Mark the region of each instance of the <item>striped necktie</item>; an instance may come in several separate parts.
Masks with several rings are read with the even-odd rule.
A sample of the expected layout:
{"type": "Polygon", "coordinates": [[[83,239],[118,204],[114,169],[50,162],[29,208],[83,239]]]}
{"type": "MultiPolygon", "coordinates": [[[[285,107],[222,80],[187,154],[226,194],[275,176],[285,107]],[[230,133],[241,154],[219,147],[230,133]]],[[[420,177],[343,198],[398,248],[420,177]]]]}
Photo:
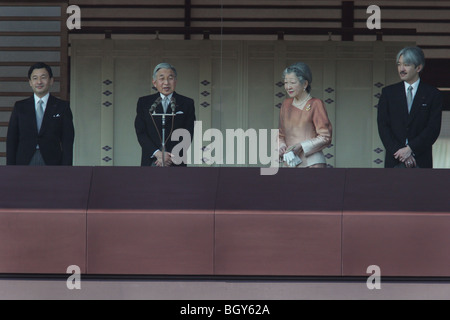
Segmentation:
{"type": "Polygon", "coordinates": [[[163,104],[164,113],[167,113],[168,106],[169,102],[169,100],[167,96],[165,96],[163,100],[162,106],[163,104]]]}
{"type": "Polygon", "coordinates": [[[409,86],[407,90],[407,101],[408,109],[408,113],[410,113],[413,101],[413,97],[412,93],[413,87],[411,86],[409,86]]]}
{"type": "Polygon", "coordinates": [[[39,100],[36,112],[36,117],[38,133],[40,131],[43,119],[44,113],[43,103],[45,103],[41,100],[39,100]]]}

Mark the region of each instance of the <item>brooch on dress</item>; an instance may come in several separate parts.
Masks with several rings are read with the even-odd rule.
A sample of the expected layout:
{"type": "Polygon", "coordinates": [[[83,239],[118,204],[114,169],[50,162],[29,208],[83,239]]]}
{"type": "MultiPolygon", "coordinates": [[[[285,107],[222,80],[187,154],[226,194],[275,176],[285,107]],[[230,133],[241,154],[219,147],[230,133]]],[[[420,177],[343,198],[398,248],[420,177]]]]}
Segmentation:
{"type": "Polygon", "coordinates": [[[311,104],[307,105],[309,106],[306,106],[305,110],[308,111],[312,110],[311,109],[311,104]]]}

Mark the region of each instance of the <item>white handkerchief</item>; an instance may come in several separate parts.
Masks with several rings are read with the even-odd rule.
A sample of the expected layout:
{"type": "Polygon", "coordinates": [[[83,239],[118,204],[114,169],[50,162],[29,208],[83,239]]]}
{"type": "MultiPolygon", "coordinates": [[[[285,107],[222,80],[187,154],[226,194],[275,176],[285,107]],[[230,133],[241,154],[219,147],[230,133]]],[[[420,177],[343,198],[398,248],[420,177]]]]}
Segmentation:
{"type": "Polygon", "coordinates": [[[294,167],[302,163],[302,162],[301,158],[297,155],[296,154],[292,162],[293,165],[290,166],[294,167]]]}
{"type": "Polygon", "coordinates": [[[302,161],[298,155],[296,155],[292,152],[294,151],[290,151],[290,152],[284,154],[283,157],[284,161],[289,165],[287,166],[294,167],[300,164],[302,161]]]}

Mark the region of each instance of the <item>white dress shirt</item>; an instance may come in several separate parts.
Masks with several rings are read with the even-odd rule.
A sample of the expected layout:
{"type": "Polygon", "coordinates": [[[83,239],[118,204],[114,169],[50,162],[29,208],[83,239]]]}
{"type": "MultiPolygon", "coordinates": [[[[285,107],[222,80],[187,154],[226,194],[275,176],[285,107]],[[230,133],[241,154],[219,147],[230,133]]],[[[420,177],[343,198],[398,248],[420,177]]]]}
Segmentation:
{"type": "Polygon", "coordinates": [[[408,89],[411,85],[413,87],[412,92],[412,99],[414,100],[415,95],[417,92],[420,81],[420,77],[417,81],[412,84],[410,84],[406,82],[404,82],[405,88],[405,92],[406,96],[408,93],[408,89]]]}
{"type": "Polygon", "coordinates": [[[37,111],[39,99],[43,101],[43,105],[44,114],[46,109],[47,104],[50,94],[51,93],[48,93],[43,97],[42,98],[38,97],[35,93],[34,96],[35,106],[35,110],[37,111]]]}

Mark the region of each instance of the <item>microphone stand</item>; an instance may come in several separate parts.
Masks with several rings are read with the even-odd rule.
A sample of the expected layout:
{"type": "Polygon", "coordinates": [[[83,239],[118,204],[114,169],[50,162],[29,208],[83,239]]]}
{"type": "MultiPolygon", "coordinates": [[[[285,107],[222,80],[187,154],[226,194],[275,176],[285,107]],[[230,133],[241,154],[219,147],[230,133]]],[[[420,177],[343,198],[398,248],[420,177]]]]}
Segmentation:
{"type": "Polygon", "coordinates": [[[172,113],[155,113],[155,111],[152,111],[154,112],[150,114],[153,116],[161,116],[162,118],[162,142],[161,140],[162,146],[162,152],[163,154],[162,159],[163,163],[162,163],[164,168],[165,164],[165,130],[166,116],[176,116],[175,112],[174,114],[175,108],[175,103],[174,98],[172,98],[171,105],[172,113]]]}

